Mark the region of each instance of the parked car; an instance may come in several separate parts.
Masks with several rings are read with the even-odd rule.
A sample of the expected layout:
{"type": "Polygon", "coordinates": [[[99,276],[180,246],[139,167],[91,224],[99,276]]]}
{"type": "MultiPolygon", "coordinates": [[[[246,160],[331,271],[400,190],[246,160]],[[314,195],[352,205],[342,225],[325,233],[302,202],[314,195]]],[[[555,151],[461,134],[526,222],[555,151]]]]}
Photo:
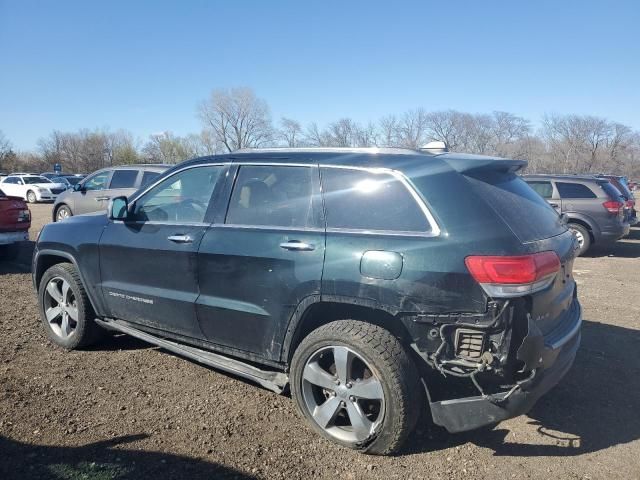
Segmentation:
{"type": "Polygon", "coordinates": [[[0,188],[0,259],[11,259],[16,257],[18,253],[18,242],[29,240],[29,231],[31,218],[29,209],[24,201],[21,197],[8,196],[0,188]]]}
{"type": "Polygon", "coordinates": [[[606,175],[602,174],[597,176],[599,178],[604,178],[610,181],[617,189],[625,200],[625,205],[628,210],[627,221],[632,225],[638,223],[637,211],[635,207],[636,201],[633,193],[625,176],[606,175]]]}
{"type": "Polygon", "coordinates": [[[515,174],[527,162],[449,153],[432,154],[400,149],[277,149],[246,151],[196,159],[176,166],[133,195],[111,198],[108,215],[87,215],[44,226],[33,255],[33,274],[44,328],[53,343],[70,350],[96,343],[103,328],[124,332],[173,352],[248,379],[279,393],[289,386],[300,414],[317,433],[339,444],[369,453],[384,454],[396,451],[409,436],[422,412],[430,412],[434,422],[453,433],[473,429],[524,413],[563,377],[572,364],[580,340],[581,310],[572,273],[576,239],[553,209],[515,174]]]}
{"type": "Polygon", "coordinates": [[[57,198],[52,211],[53,221],[55,222],[66,219],[71,216],[100,211],[106,211],[110,198],[117,196],[133,194],[138,188],[151,182],[170,166],[149,163],[148,165],[130,165],[106,168],[95,172],[74,185],[72,189],[68,190],[57,198]]]}
{"type": "Polygon", "coordinates": [[[71,189],[75,185],[81,182],[84,177],[80,176],[72,175],[63,175],[65,176],[51,177],[50,180],[57,183],[61,183],[66,185],[67,189],[71,189]]]}
{"type": "Polygon", "coordinates": [[[6,195],[15,196],[25,199],[30,203],[55,200],[58,195],[66,190],[66,186],[61,183],[55,183],[44,177],[38,175],[24,174],[12,174],[0,181],[0,188],[4,191],[6,195]]]}
{"type": "Polygon", "coordinates": [[[565,214],[568,218],[568,226],[577,237],[579,246],[577,254],[582,255],[593,245],[604,245],[611,244],[629,233],[629,223],[625,221],[625,201],[617,190],[607,179],[597,178],[593,176],[563,175],[525,175],[524,180],[552,206],[560,214],[565,214]]]}

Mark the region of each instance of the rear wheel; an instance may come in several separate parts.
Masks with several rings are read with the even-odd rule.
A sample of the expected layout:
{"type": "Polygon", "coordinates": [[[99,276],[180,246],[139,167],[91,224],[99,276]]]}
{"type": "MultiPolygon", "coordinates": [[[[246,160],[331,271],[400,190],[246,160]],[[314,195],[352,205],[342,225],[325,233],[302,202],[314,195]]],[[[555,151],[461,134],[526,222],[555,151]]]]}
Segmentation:
{"type": "Polygon", "coordinates": [[[61,221],[73,215],[69,207],[65,205],[63,205],[59,207],[58,208],[56,212],[55,219],[56,223],[57,222],[61,221]]]}
{"type": "Polygon", "coordinates": [[[420,380],[415,366],[398,340],[388,331],[378,326],[356,320],[343,320],[330,323],[315,330],[304,339],[296,350],[292,361],[291,376],[291,389],[299,411],[310,424],[314,430],[335,443],[371,454],[389,454],[397,451],[413,429],[419,414],[421,399],[420,380]]]}
{"type": "Polygon", "coordinates": [[[44,273],[41,279],[38,292],[38,297],[42,323],[49,338],[53,343],[68,350],[89,346],[97,341],[104,335],[105,331],[94,322],[95,314],[86,293],[76,269],[72,264],[64,263],[52,266],[44,273]]]}
{"type": "Polygon", "coordinates": [[[37,198],[35,193],[32,191],[30,189],[27,193],[27,194],[26,198],[29,203],[35,203],[37,202],[37,198]]]}
{"type": "Polygon", "coordinates": [[[590,248],[591,244],[591,238],[588,229],[582,225],[574,223],[569,223],[568,227],[572,232],[576,238],[578,243],[578,247],[576,250],[576,255],[579,256],[583,255],[590,248]]]}

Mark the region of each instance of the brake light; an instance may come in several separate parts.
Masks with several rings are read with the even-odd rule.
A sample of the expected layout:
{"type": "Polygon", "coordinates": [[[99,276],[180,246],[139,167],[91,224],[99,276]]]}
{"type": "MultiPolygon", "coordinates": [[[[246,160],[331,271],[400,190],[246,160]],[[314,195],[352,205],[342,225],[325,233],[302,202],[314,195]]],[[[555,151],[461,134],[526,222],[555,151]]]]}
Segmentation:
{"type": "Polygon", "coordinates": [[[30,212],[28,209],[24,209],[24,210],[19,211],[18,216],[18,222],[29,222],[30,220],[30,212]]]}
{"type": "Polygon", "coordinates": [[[519,256],[470,256],[465,259],[465,263],[469,271],[474,278],[483,288],[490,297],[511,297],[529,294],[543,289],[550,285],[560,269],[560,261],[556,253],[552,251],[546,251],[529,255],[519,256]]]}
{"type": "Polygon", "coordinates": [[[622,209],[624,205],[622,202],[616,201],[607,201],[603,203],[604,208],[610,213],[613,214],[618,214],[621,209],[622,209]]]}

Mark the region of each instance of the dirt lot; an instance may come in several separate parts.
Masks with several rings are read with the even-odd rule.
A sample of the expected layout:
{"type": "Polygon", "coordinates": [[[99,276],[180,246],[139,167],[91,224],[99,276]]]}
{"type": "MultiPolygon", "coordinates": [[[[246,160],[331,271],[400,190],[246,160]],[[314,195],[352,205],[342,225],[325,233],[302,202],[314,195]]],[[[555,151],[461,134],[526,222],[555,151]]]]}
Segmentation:
{"type": "MultiPolygon", "coordinates": [[[[329,444],[311,432],[296,415],[292,400],[171,355],[132,339],[117,336],[95,349],[70,353],[51,347],[41,330],[28,267],[31,246],[26,243],[19,263],[0,265],[0,402],[0,478],[104,479],[109,478],[305,478],[309,477],[376,478],[560,478],[565,479],[640,478],[640,322],[640,229],[634,229],[630,238],[618,243],[615,248],[576,260],[575,270],[585,317],[582,346],[575,365],[562,384],[543,398],[530,414],[503,423],[494,428],[454,435],[432,427],[418,431],[403,454],[388,458],[364,456],[329,444]]],[[[50,205],[34,205],[32,239],[50,216],[50,205]]]]}

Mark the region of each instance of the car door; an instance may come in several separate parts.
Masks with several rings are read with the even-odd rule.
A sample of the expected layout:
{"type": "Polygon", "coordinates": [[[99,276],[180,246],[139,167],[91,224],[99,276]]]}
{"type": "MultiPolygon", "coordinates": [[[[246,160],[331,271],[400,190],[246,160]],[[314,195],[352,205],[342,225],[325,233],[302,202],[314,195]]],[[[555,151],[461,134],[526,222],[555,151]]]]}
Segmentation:
{"type": "Polygon", "coordinates": [[[526,180],[527,184],[541,196],[560,214],[561,212],[561,203],[559,198],[557,194],[555,193],[552,182],[549,180],[526,180]]]}
{"type": "MultiPolygon", "coordinates": [[[[584,213],[588,214],[593,206],[597,195],[587,186],[581,183],[556,181],[556,187],[559,193],[561,199],[562,211],[564,213],[584,213]]],[[[600,210],[600,206],[598,205],[598,213],[600,210]]]]}
{"type": "Polygon", "coordinates": [[[153,186],[131,201],[129,218],[125,221],[109,221],[100,240],[100,265],[102,294],[111,316],[138,324],[194,338],[202,338],[196,317],[195,302],[199,293],[197,273],[197,250],[210,222],[209,217],[213,204],[210,199],[227,166],[218,164],[193,166],[177,171],[153,186]]]}
{"type": "Polygon", "coordinates": [[[7,177],[0,185],[0,189],[8,196],[18,196],[24,198],[24,194],[19,190],[18,183],[19,179],[15,177],[7,177]]]}
{"type": "Polygon", "coordinates": [[[111,176],[111,170],[103,170],[95,173],[82,182],[80,190],[74,192],[73,199],[73,214],[77,215],[99,211],[106,209],[109,196],[104,193],[109,183],[111,176]]]}
{"type": "Polygon", "coordinates": [[[226,218],[219,218],[207,232],[201,244],[198,256],[200,293],[197,303],[197,314],[202,331],[208,340],[218,345],[251,353],[268,360],[278,360],[287,325],[293,313],[303,299],[320,294],[325,245],[325,236],[317,166],[243,165],[233,169],[232,174],[235,178],[232,191],[229,183],[227,195],[230,199],[226,218]]]}

